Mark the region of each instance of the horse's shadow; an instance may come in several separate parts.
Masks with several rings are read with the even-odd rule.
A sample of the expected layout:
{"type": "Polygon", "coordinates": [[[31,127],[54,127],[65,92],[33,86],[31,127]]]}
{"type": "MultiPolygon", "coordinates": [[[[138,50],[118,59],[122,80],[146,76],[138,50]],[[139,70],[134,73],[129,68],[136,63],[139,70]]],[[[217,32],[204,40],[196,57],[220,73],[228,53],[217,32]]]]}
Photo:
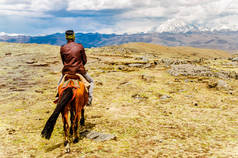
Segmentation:
{"type": "Polygon", "coordinates": [[[60,148],[63,144],[64,143],[59,143],[57,144],[56,144],[52,146],[47,148],[46,151],[46,152],[50,152],[58,148],[60,148]]]}
{"type": "MultiPolygon", "coordinates": [[[[96,124],[88,123],[86,123],[84,127],[83,125],[80,129],[80,133],[79,131],[80,136],[80,140],[81,140],[86,137],[87,134],[94,128],[96,124]]],[[[63,147],[63,142],[61,143],[59,143],[51,146],[46,149],[46,152],[50,152],[56,149],[61,147],[62,145],[63,147]]]]}

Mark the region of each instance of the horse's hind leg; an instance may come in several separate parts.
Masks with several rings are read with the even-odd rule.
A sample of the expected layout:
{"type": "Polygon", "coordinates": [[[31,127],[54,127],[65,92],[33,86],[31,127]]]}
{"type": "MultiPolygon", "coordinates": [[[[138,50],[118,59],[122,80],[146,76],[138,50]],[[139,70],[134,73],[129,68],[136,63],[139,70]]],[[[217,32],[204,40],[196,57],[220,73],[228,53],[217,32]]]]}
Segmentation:
{"type": "Polygon", "coordinates": [[[75,117],[73,125],[75,126],[73,126],[74,128],[74,137],[75,135],[74,139],[74,143],[76,143],[80,140],[79,139],[78,124],[81,113],[82,107],[82,102],[83,100],[80,94],[80,89],[77,89],[76,94],[77,97],[75,99],[75,117]]]}
{"type": "Polygon", "coordinates": [[[68,111],[64,111],[62,114],[63,122],[64,126],[63,124],[64,132],[64,140],[65,152],[68,153],[70,152],[70,147],[69,142],[70,144],[69,138],[69,134],[68,136],[69,130],[68,115],[68,111]]]}
{"type": "Polygon", "coordinates": [[[75,112],[74,107],[72,103],[74,102],[71,103],[70,116],[71,125],[70,128],[70,134],[73,135],[73,123],[75,115],[75,114],[74,110],[75,112]]]}
{"type": "Polygon", "coordinates": [[[74,126],[74,138],[73,143],[78,143],[79,139],[78,126],[78,114],[75,115],[74,126]]]}
{"type": "Polygon", "coordinates": [[[84,114],[84,108],[83,110],[82,108],[81,113],[80,125],[83,126],[85,125],[85,121],[84,114]]]}

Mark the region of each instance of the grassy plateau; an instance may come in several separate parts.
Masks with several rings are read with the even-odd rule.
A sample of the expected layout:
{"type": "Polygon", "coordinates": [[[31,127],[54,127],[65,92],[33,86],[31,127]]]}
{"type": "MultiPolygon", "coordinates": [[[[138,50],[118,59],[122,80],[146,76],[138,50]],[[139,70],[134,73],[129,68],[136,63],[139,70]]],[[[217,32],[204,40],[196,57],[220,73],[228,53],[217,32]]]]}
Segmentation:
{"type": "Polygon", "coordinates": [[[122,158],[126,157],[133,158],[139,157],[146,158],[168,157],[175,158],[234,158],[238,157],[238,84],[236,76],[238,72],[238,61],[227,60],[232,56],[224,51],[216,50],[200,49],[188,47],[166,47],[158,45],[139,43],[131,43],[118,46],[113,46],[98,48],[86,49],[88,60],[86,67],[89,74],[93,77],[95,84],[93,105],[85,108],[85,127],[80,127],[80,131],[91,130],[115,135],[117,139],[103,142],[98,142],[82,137],[78,144],[71,144],[71,151],[68,155],[64,153],[63,140],[63,127],[61,117],[59,117],[50,140],[41,139],[40,133],[45,123],[55,108],[53,102],[55,98],[57,85],[62,67],[58,46],[31,44],[0,43],[0,157],[6,158],[17,157],[61,157],[104,158],[122,158]],[[172,75],[168,72],[173,65],[180,65],[184,63],[188,65],[202,66],[213,73],[218,72],[234,73],[233,77],[227,77],[223,78],[218,76],[199,75],[200,71],[196,71],[194,75],[172,75]],[[221,80],[227,84],[220,87],[215,84],[221,80]]]}

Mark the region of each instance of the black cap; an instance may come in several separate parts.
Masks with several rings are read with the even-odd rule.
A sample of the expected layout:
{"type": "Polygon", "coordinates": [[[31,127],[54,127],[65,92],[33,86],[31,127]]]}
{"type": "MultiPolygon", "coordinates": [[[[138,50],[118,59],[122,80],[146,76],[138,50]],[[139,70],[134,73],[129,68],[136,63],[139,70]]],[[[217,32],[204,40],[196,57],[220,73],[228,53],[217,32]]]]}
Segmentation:
{"type": "Polygon", "coordinates": [[[74,33],[74,31],[72,30],[68,30],[64,33],[67,35],[73,35],[74,33]]]}

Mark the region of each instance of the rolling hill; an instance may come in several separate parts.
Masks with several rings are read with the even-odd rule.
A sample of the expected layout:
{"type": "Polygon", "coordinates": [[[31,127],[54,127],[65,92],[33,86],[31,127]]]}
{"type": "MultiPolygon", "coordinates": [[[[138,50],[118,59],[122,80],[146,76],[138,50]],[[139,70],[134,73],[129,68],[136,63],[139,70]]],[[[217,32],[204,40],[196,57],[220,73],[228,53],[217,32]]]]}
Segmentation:
{"type": "MultiPolygon", "coordinates": [[[[184,32],[172,33],[168,32],[156,33],[157,32],[151,33],[125,34],[120,35],[114,34],[87,33],[76,33],[76,41],[83,44],[86,48],[107,46],[112,45],[118,45],[131,42],[142,42],[158,44],[169,46],[188,46],[200,48],[220,49],[225,50],[232,52],[238,50],[238,44],[237,40],[238,32],[236,31],[212,31],[214,32],[206,31],[198,31],[196,32],[184,32]]],[[[0,41],[4,42],[27,43],[47,44],[56,45],[63,45],[65,42],[65,37],[63,33],[55,33],[57,34],[37,36],[11,35],[4,34],[0,35],[0,41]]]]}

